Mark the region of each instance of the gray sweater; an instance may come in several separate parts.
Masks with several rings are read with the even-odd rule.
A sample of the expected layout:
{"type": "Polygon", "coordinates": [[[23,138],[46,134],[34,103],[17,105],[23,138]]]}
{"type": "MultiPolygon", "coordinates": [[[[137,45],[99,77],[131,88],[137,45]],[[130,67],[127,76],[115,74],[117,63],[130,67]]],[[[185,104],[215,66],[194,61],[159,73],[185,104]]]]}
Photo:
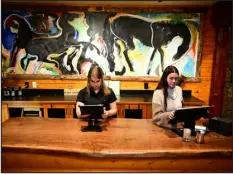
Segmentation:
{"type": "Polygon", "coordinates": [[[182,108],[183,98],[182,93],[182,89],[178,86],[177,85],[174,89],[168,88],[168,89],[167,107],[165,111],[164,106],[164,100],[163,89],[161,89],[155,90],[153,95],[152,102],[152,117],[154,122],[159,126],[172,129],[177,127],[175,126],[177,125],[172,125],[168,122],[170,121],[169,116],[170,112],[175,110],[178,108],[182,108]]]}

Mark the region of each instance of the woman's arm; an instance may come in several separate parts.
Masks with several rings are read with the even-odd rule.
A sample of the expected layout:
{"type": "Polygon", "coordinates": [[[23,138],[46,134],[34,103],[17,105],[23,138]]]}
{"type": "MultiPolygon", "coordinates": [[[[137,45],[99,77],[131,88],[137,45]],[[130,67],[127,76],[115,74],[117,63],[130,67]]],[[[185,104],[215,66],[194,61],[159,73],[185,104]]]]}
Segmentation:
{"type": "Polygon", "coordinates": [[[152,103],[152,117],[154,122],[158,125],[162,127],[170,128],[170,129],[174,127],[168,122],[171,120],[170,118],[172,117],[172,114],[174,114],[172,110],[172,112],[164,112],[162,106],[156,103],[152,103]]]}
{"type": "Polygon", "coordinates": [[[103,115],[102,114],[103,118],[108,118],[106,117],[112,116],[117,114],[117,107],[116,102],[112,102],[111,104],[110,102],[110,110],[106,111],[108,110],[104,110],[104,114],[103,115]]]}
{"type": "Polygon", "coordinates": [[[161,90],[155,90],[153,95],[152,102],[152,117],[154,122],[158,125],[162,127],[171,128],[172,128],[172,126],[169,122],[170,120],[174,118],[174,112],[167,112],[164,110],[164,106],[163,91],[161,90]]]}
{"type": "Polygon", "coordinates": [[[84,103],[80,102],[77,101],[76,106],[76,113],[78,118],[86,118],[90,115],[89,114],[81,115],[81,113],[79,105],[84,105],[84,103]]]}

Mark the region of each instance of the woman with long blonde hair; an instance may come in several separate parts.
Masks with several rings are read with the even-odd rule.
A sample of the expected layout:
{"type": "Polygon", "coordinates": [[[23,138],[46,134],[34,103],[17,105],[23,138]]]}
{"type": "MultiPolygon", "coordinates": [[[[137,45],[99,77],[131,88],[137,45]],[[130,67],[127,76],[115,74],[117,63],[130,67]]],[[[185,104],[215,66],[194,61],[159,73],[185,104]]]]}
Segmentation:
{"type": "Polygon", "coordinates": [[[93,64],[90,69],[88,73],[87,79],[87,83],[86,87],[79,91],[78,95],[77,96],[76,113],[79,119],[80,118],[86,118],[89,116],[87,115],[81,115],[79,105],[92,105],[103,104],[104,106],[104,112],[102,116],[105,119],[109,117],[116,117],[117,111],[116,101],[117,99],[112,89],[107,86],[104,81],[104,74],[102,70],[97,64],[93,64]]]}

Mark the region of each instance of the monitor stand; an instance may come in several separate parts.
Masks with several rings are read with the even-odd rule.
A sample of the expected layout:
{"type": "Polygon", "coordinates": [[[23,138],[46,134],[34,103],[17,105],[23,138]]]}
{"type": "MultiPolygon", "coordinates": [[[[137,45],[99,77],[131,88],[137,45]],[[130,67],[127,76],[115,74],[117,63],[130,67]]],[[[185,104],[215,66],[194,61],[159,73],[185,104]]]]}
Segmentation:
{"type": "Polygon", "coordinates": [[[184,122],[184,128],[189,128],[191,131],[191,136],[196,136],[195,127],[195,122],[197,121],[193,120],[189,120],[189,121],[184,122]]]}
{"type": "Polygon", "coordinates": [[[87,126],[83,128],[81,128],[81,131],[84,132],[102,132],[102,128],[100,127],[98,119],[95,118],[94,120],[94,124],[93,125],[93,121],[90,117],[88,121],[88,126],[87,126]]]}

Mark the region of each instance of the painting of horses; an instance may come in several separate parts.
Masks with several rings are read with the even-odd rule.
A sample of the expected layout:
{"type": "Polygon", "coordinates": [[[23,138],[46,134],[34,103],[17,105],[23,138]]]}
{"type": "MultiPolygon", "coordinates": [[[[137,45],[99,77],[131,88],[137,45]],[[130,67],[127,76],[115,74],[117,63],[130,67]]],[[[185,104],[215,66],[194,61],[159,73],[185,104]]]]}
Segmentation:
{"type": "Polygon", "coordinates": [[[7,73],[16,74],[40,74],[63,75],[87,75],[90,67],[93,63],[98,64],[103,70],[106,75],[115,76],[161,76],[165,68],[170,65],[176,66],[179,70],[181,74],[187,77],[198,77],[200,56],[200,40],[201,13],[136,13],[132,14],[128,13],[108,12],[76,12],[38,13],[21,10],[2,10],[2,70],[7,73]]]}

